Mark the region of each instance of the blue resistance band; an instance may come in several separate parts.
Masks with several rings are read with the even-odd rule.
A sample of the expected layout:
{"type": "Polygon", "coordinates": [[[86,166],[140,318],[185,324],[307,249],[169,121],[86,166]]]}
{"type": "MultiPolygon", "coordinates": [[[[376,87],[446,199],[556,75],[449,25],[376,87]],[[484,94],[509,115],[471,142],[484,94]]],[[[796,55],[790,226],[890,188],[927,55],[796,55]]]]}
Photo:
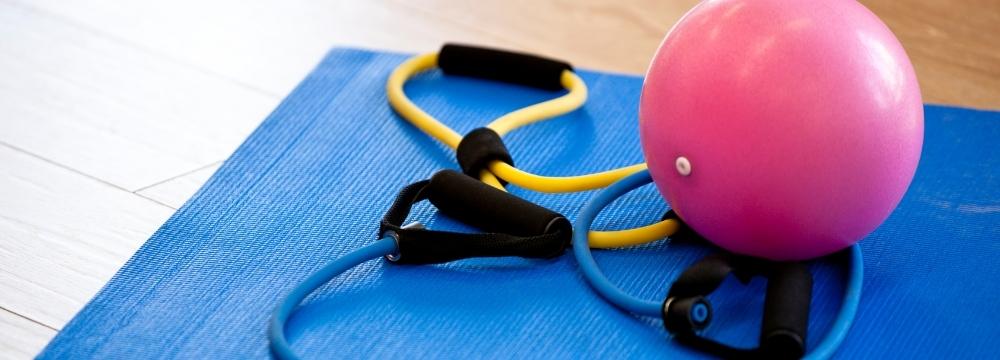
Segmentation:
{"type": "MultiPolygon", "coordinates": [[[[585,206],[579,217],[574,231],[573,246],[575,255],[588,282],[604,297],[617,306],[634,313],[654,317],[660,317],[662,303],[639,299],[626,293],[618,288],[605,277],[598,267],[589,249],[586,235],[594,219],[601,210],[615,199],[634,189],[651,182],[648,171],[643,171],[636,174],[631,175],[600,192],[585,206]]],[[[284,332],[287,321],[294,310],[312,292],[342,273],[366,261],[397,253],[398,249],[395,239],[391,237],[386,237],[348,254],[333,261],[296,286],[274,311],[268,335],[272,351],[278,359],[298,359],[287,340],[284,332]]],[[[863,276],[860,249],[855,245],[851,250],[849,279],[841,309],[832,327],[823,341],[806,358],[827,358],[833,353],[846,336],[857,309],[863,276]]]]}
{"type": "MultiPolygon", "coordinates": [[[[577,219],[573,233],[573,251],[583,273],[590,285],[605,299],[620,308],[635,314],[659,318],[662,316],[663,303],[638,298],[625,292],[612,283],[602,272],[595,261],[588,244],[588,233],[595,218],[605,207],[616,199],[637,188],[652,182],[648,169],[629,176],[598,192],[584,207],[577,219]]],[[[805,359],[825,359],[831,356],[846,336],[856,313],[859,301],[863,276],[863,265],[859,245],[853,245],[850,251],[848,282],[839,312],[832,326],[818,346],[806,355],[805,359]]]]}
{"type": "Polygon", "coordinates": [[[397,253],[397,246],[395,240],[391,237],[386,237],[335,260],[310,276],[294,288],[274,311],[268,336],[273,354],[280,359],[290,360],[299,358],[292,350],[285,336],[284,329],[287,321],[294,309],[311,293],[335,277],[356,266],[367,261],[391,254],[397,253]]]}

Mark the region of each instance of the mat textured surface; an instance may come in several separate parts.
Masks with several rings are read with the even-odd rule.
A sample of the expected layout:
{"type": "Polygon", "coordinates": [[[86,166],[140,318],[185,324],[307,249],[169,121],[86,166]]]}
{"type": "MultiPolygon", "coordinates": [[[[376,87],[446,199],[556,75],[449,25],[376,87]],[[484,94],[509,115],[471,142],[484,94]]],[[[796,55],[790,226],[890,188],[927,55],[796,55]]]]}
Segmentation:
{"type": "MultiPolygon", "coordinates": [[[[387,105],[383,86],[389,73],[405,56],[350,49],[333,50],[195,195],[155,233],[97,296],[64,328],[42,353],[41,358],[263,358],[269,355],[266,333],[268,318],[279,299],[299,281],[329,261],[374,240],[379,219],[399,189],[442,168],[456,168],[453,153],[397,117],[387,105]]],[[[420,358],[579,358],[700,356],[670,341],[658,320],[633,317],[598,299],[582,279],[570,252],[550,262],[511,258],[462,261],[440,266],[396,266],[373,260],[339,277],[309,298],[291,321],[288,332],[296,350],[306,358],[357,357],[420,358]]],[[[837,356],[848,358],[983,358],[996,356],[1000,327],[1000,177],[1000,113],[927,105],[925,150],[915,179],[899,208],[883,225],[861,242],[866,266],[862,303],[853,329],[837,356]]],[[[543,174],[571,175],[641,162],[636,116],[641,78],[582,71],[592,96],[583,110],[513,132],[506,141],[519,167],[543,174]]],[[[433,71],[412,80],[406,89],[416,102],[463,134],[512,109],[554,96],[548,92],[443,75],[433,71]]],[[[595,253],[610,277],[628,291],[654,300],[663,297],[670,280],[709,249],[692,245],[660,243],[637,248],[595,253]]],[[[717,312],[707,335],[736,345],[756,345],[765,281],[757,278],[746,286],[732,279],[711,297],[717,312]]],[[[839,304],[844,272],[836,258],[812,264],[815,282],[808,342],[814,345],[825,332],[839,304]]],[[[652,222],[668,208],[650,185],[614,203],[598,220],[597,227],[618,228],[652,222]]],[[[545,195],[512,188],[512,192],[572,217],[592,193],[545,195]]],[[[460,225],[422,205],[411,217],[437,229],[464,229],[460,225]]]]}

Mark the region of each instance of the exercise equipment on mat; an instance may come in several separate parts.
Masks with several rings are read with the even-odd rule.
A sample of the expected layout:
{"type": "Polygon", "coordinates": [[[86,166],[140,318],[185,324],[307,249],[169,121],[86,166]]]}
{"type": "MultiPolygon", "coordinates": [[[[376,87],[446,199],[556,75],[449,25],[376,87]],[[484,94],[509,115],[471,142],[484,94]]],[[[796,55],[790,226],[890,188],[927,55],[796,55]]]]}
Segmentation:
{"type": "MultiPolygon", "coordinates": [[[[331,279],[362,262],[381,257],[394,264],[435,264],[476,257],[518,256],[528,258],[550,258],[559,256],[572,245],[587,279],[601,295],[622,308],[643,315],[658,316],[681,343],[721,356],[754,356],[797,357],[805,354],[805,330],[808,320],[812,278],[805,264],[781,263],[721,252],[692,265],[674,284],[667,299],[660,303],[638,300],[625,295],[599,274],[589,249],[629,246],[659,240],[679,232],[700,239],[673,211],[656,224],[634,229],[614,231],[590,231],[595,209],[607,204],[588,205],[575,228],[565,216],[505,192],[507,183],[542,192],[571,192],[611,187],[598,194],[596,202],[613,199],[638,179],[650,182],[645,163],[598,173],[566,177],[539,176],[516,168],[501,136],[520,127],[580,108],[586,98],[586,86],[567,63],[530,55],[461,45],[445,45],[439,53],[419,55],[404,62],[388,77],[387,92],[390,104],[405,120],[455,150],[462,171],[441,170],[429,179],[413,183],[402,190],[382,220],[377,241],[330,263],[298,285],[274,311],[269,333],[273,353],[282,358],[296,358],[284,334],[286,322],[301,301],[331,279]],[[512,112],[462,136],[415,105],[402,90],[408,78],[437,66],[446,74],[502,81],[565,93],[553,99],[512,112]],[[760,348],[737,349],[697,335],[711,320],[711,307],[706,297],[730,272],[743,279],[757,274],[769,278],[769,285],[760,348]],[[416,222],[405,224],[412,205],[426,199],[441,212],[484,232],[462,233],[431,230],[416,222]]],[[[828,356],[844,337],[857,305],[861,279],[860,251],[852,249],[850,281],[837,322],[822,343],[810,356],[828,356]]]]}

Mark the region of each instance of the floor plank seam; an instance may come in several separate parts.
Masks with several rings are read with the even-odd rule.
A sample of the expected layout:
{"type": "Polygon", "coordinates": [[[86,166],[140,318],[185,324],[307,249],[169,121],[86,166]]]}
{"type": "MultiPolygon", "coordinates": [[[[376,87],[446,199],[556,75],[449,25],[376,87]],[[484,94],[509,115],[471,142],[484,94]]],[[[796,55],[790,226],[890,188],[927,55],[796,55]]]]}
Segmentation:
{"type": "Polygon", "coordinates": [[[29,156],[49,164],[71,172],[86,178],[100,183],[107,186],[135,195],[165,207],[175,210],[175,208],[163,203],[135,193],[125,188],[94,176],[68,166],[41,156],[34,153],[0,140],[0,145],[29,156]]]}
{"type": "Polygon", "coordinates": [[[32,5],[15,0],[0,0],[0,1],[9,5],[47,17],[84,31],[96,36],[101,37],[141,52],[157,57],[174,64],[191,69],[214,78],[228,82],[245,89],[275,99],[280,99],[284,97],[234,78],[212,71],[162,52],[149,48],[107,32],[101,30],[66,17],[32,5]]]}
{"type": "Polygon", "coordinates": [[[182,173],[169,177],[163,180],[157,181],[149,185],[144,186],[132,191],[133,193],[138,194],[138,193],[151,188],[177,179],[222,163],[225,160],[217,160],[208,164],[200,166],[194,169],[182,172],[182,173]]]}
{"type": "Polygon", "coordinates": [[[24,315],[6,308],[1,306],[0,305],[0,310],[5,311],[15,316],[19,317],[36,324],[57,332],[61,330],[54,327],[24,315]]]}
{"type": "Polygon", "coordinates": [[[150,197],[137,193],[131,193],[136,196],[155,203],[168,208],[176,211],[178,209],[177,208],[162,202],[150,197]]]}

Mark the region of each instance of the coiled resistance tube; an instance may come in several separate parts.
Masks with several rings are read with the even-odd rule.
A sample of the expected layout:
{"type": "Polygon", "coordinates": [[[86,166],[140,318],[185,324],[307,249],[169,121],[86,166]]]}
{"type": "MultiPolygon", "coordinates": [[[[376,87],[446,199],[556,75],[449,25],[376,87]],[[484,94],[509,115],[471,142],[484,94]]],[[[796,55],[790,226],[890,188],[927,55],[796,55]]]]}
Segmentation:
{"type": "MultiPolygon", "coordinates": [[[[530,190],[549,193],[574,192],[603,188],[628,175],[646,169],[646,163],[638,164],[602,172],[568,177],[551,177],[532,174],[501,161],[492,161],[487,170],[480,173],[480,180],[503,191],[503,186],[497,178],[530,190]]],[[[416,74],[438,66],[438,52],[415,56],[401,63],[389,76],[386,87],[389,104],[403,118],[422,131],[453,149],[457,149],[463,137],[452,129],[421,109],[408,98],[404,90],[404,83],[416,74]]],[[[502,136],[520,127],[570,112],[582,106],[587,97],[587,88],[582,79],[571,70],[564,70],[559,80],[568,93],[554,99],[513,111],[493,121],[486,126],[502,136]]],[[[637,245],[663,239],[677,231],[679,224],[672,218],[639,228],[613,231],[589,231],[590,247],[609,248],[637,245]]]]}
{"type": "MultiPolygon", "coordinates": [[[[661,302],[641,299],[627,293],[612,283],[599,268],[590,250],[587,237],[582,235],[588,232],[594,220],[604,207],[630,191],[652,182],[648,171],[642,171],[631,175],[597,193],[584,207],[576,220],[572,244],[574,254],[586,279],[593,289],[608,301],[618,307],[635,314],[660,318],[664,307],[661,302]]],[[[804,357],[808,359],[826,359],[832,355],[845,338],[858,308],[863,277],[863,264],[859,246],[855,244],[849,250],[848,278],[840,309],[833,324],[820,344],[804,357]]]]}
{"type": "Polygon", "coordinates": [[[295,308],[311,293],[335,277],[360,264],[370,260],[392,254],[398,250],[395,240],[391,237],[386,237],[339,258],[331,262],[310,276],[298,285],[288,294],[274,311],[272,315],[268,335],[272,351],[276,358],[290,360],[299,358],[290,347],[284,332],[285,324],[295,308]]]}
{"type": "Polygon", "coordinates": [[[556,212],[492,187],[462,173],[448,169],[436,173],[428,179],[415,182],[402,188],[378,225],[380,240],[331,262],[300,283],[284,298],[273,312],[269,333],[272,352],[280,358],[296,358],[284,334],[285,325],[294,310],[310,293],[347,270],[363,262],[382,256],[390,263],[415,265],[438,264],[469,258],[518,256],[524,258],[552,259],[564,254],[571,240],[572,226],[568,219],[556,212]],[[429,229],[417,222],[404,225],[414,205],[427,200],[440,213],[481,229],[480,233],[454,232],[429,229]]]}

